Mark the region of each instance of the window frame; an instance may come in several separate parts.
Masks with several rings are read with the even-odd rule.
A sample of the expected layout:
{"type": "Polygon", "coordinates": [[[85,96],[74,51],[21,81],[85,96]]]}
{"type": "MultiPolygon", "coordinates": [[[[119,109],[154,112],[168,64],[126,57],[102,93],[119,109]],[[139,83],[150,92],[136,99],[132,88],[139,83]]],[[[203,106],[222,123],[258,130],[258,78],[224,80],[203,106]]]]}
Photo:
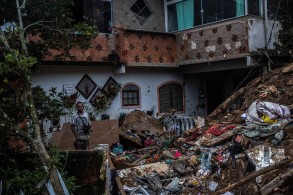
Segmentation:
{"type": "MultiPolygon", "coordinates": [[[[121,91],[121,107],[124,108],[141,108],[141,90],[139,85],[135,83],[131,82],[127,82],[129,83],[126,83],[122,86],[121,91]],[[131,85],[132,85],[138,88],[137,94],[138,104],[136,105],[124,105],[124,96],[123,89],[128,86],[131,85]]],[[[134,99],[133,97],[132,99],[134,99]]]]}
{"type": "Polygon", "coordinates": [[[184,88],[183,84],[177,81],[168,81],[166,82],[165,82],[158,86],[157,89],[158,105],[158,112],[159,114],[163,114],[167,112],[165,111],[161,112],[161,108],[160,99],[161,101],[160,92],[160,88],[161,88],[166,85],[171,84],[175,84],[181,87],[182,95],[182,110],[177,110],[176,113],[184,113],[185,111],[185,103],[184,99],[185,95],[184,88]]]}
{"type": "MultiPolygon", "coordinates": [[[[184,1],[185,0],[173,0],[167,1],[169,0],[164,0],[164,6],[165,24],[165,31],[168,32],[172,32],[183,31],[178,29],[173,31],[168,31],[168,22],[169,24],[168,17],[168,6],[174,4],[184,1]]],[[[230,17],[232,18],[226,18],[222,20],[214,21],[213,22],[203,23],[199,25],[195,25],[192,27],[191,28],[207,25],[211,24],[225,21],[230,19],[237,18],[245,16],[250,15],[248,12],[248,8],[249,4],[248,5],[248,0],[244,0],[244,15],[240,16],[230,17]]],[[[258,0],[259,6],[259,16],[263,16],[263,8],[264,6],[262,0],[258,0]]],[[[202,10],[204,13],[204,9],[202,6],[202,10]]],[[[202,0],[203,3],[206,0],[202,0]]],[[[188,28],[186,29],[191,29],[189,28],[188,28]]],[[[185,29],[184,29],[182,30],[187,30],[185,29]]],[[[203,22],[203,19],[202,20],[203,22]]]]}
{"type": "Polygon", "coordinates": [[[138,21],[141,26],[143,26],[147,21],[153,14],[153,12],[150,7],[148,3],[147,4],[146,0],[141,0],[144,2],[145,6],[143,9],[140,9],[139,13],[135,13],[134,10],[133,12],[131,8],[136,4],[138,0],[134,0],[136,1],[129,7],[129,9],[135,17],[137,21],[138,21]],[[141,23],[141,22],[139,18],[136,16],[142,17],[138,14],[142,13],[145,8],[147,8],[149,10],[150,14],[150,16],[146,17],[148,18],[144,17],[145,18],[147,18],[141,23]]]}
{"type": "Polygon", "coordinates": [[[175,0],[167,1],[169,0],[164,0],[164,5],[165,19],[165,31],[168,32],[168,7],[169,5],[179,3],[177,2],[181,2],[184,0],[175,0]]]}
{"type": "Polygon", "coordinates": [[[70,8],[73,14],[72,18],[74,19],[73,23],[76,24],[82,22],[87,23],[85,24],[96,26],[99,32],[105,34],[113,34],[112,30],[113,26],[112,27],[113,13],[113,2],[110,0],[88,1],[84,0],[74,0],[74,5],[70,8]],[[110,8],[106,9],[105,10],[105,6],[106,2],[110,8]],[[97,10],[99,10],[99,13],[97,13],[97,10]],[[88,18],[86,16],[92,16],[88,18]],[[98,16],[100,14],[103,16],[98,16]],[[100,5],[101,6],[96,6],[96,5],[100,5]],[[85,9],[88,8],[90,9],[85,9]]]}

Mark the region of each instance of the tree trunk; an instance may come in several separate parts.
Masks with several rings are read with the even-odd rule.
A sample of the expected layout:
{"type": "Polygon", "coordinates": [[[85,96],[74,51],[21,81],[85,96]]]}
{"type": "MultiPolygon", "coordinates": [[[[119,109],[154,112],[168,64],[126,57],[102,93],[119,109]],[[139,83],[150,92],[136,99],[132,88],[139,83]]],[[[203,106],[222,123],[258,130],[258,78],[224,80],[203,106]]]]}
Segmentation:
{"type": "MultiPolygon", "coordinates": [[[[49,169],[50,175],[49,173],[50,180],[54,189],[55,193],[60,195],[64,194],[60,181],[59,181],[56,167],[50,162],[50,157],[43,143],[43,141],[41,135],[41,131],[33,99],[32,90],[30,83],[29,85],[30,85],[27,92],[27,100],[30,106],[30,111],[32,123],[34,130],[33,141],[32,145],[35,152],[36,151],[37,152],[44,167],[48,167],[49,169]]],[[[22,16],[22,10],[25,6],[25,0],[22,5],[21,7],[19,1],[20,0],[16,0],[16,5],[17,10],[20,29],[20,40],[22,49],[25,55],[28,56],[28,51],[26,38],[25,36],[23,23],[22,16]]]]}
{"type": "Polygon", "coordinates": [[[41,160],[44,167],[48,167],[49,169],[50,175],[49,173],[50,180],[56,194],[60,195],[64,194],[64,192],[58,177],[57,171],[56,167],[52,164],[50,162],[50,157],[43,143],[41,135],[41,131],[33,100],[32,90],[30,86],[27,96],[27,99],[29,103],[31,110],[30,109],[32,122],[35,132],[35,136],[33,139],[33,148],[38,154],[41,160]]]}
{"type": "MultiPolygon", "coordinates": [[[[26,40],[24,34],[24,29],[23,25],[22,14],[21,9],[24,9],[20,6],[19,1],[20,0],[16,0],[16,4],[17,8],[18,17],[20,29],[21,33],[20,31],[20,39],[22,48],[26,56],[28,56],[28,49],[26,44],[26,40]]],[[[24,1],[23,7],[25,7],[25,3],[24,1]]]]}

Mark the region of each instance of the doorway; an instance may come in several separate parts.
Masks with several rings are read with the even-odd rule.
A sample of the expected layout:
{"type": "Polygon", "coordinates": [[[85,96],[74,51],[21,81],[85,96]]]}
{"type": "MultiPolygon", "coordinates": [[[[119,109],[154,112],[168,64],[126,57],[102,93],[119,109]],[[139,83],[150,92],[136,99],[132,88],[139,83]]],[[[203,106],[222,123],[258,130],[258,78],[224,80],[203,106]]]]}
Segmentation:
{"type": "Polygon", "coordinates": [[[224,100],[224,92],[223,88],[224,84],[223,82],[224,80],[225,79],[219,76],[212,76],[207,79],[206,86],[206,92],[207,110],[207,114],[209,114],[215,110],[224,100]]]}

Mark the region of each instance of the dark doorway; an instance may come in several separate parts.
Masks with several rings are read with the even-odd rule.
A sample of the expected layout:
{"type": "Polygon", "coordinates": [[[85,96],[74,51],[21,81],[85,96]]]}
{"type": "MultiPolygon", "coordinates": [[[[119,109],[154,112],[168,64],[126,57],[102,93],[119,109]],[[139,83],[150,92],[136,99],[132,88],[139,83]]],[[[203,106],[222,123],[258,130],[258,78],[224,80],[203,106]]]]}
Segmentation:
{"type": "Polygon", "coordinates": [[[224,100],[223,85],[223,80],[225,79],[219,76],[212,76],[207,79],[206,86],[206,92],[207,110],[207,114],[209,114],[214,111],[214,109],[218,107],[224,100]]]}

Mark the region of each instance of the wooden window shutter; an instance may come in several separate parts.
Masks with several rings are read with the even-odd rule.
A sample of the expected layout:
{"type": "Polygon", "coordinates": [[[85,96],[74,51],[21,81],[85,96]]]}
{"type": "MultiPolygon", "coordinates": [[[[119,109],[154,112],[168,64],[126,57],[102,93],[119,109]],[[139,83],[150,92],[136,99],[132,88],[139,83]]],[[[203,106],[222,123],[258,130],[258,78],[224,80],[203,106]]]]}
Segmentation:
{"type": "Polygon", "coordinates": [[[159,88],[159,97],[160,113],[164,112],[168,112],[171,109],[175,109],[178,111],[182,111],[183,109],[183,95],[182,86],[178,84],[174,83],[171,83],[164,85],[159,88]]]}

